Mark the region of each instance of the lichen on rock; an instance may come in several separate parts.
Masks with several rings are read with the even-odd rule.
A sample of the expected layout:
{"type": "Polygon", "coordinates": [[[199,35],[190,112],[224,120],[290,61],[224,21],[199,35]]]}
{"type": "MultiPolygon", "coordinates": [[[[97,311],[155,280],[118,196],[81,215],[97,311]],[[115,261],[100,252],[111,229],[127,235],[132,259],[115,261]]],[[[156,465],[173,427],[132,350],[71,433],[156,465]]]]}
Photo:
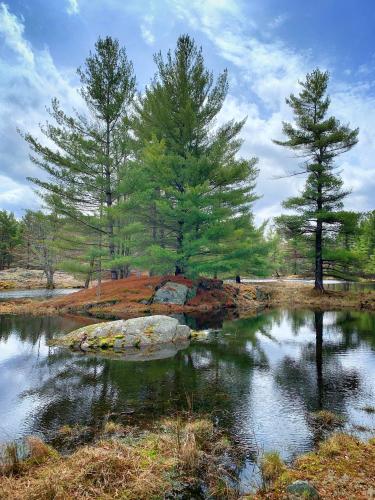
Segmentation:
{"type": "Polygon", "coordinates": [[[191,336],[191,330],[187,325],[183,325],[175,318],[162,315],[149,316],[101,323],[85,326],[66,335],[53,340],[50,344],[57,345],[68,346],[73,349],[86,352],[100,350],[112,350],[116,352],[120,352],[132,348],[138,348],[138,349],[166,344],[176,344],[186,342],[191,336]]]}

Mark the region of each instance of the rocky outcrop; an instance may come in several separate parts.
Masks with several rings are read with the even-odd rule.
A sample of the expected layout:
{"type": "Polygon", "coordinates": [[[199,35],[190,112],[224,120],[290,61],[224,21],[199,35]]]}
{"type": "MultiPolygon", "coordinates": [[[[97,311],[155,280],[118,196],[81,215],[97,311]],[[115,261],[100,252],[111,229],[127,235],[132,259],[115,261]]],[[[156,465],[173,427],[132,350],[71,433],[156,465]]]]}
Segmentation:
{"type": "Polygon", "coordinates": [[[187,299],[189,290],[191,290],[185,284],[177,283],[171,281],[167,281],[164,285],[157,289],[153,298],[153,303],[160,304],[166,303],[171,304],[184,305],[187,299]]]}
{"type": "MultiPolygon", "coordinates": [[[[100,350],[112,350],[115,352],[121,352],[130,349],[139,349],[162,345],[174,345],[187,342],[191,335],[191,331],[189,327],[185,325],[181,325],[177,319],[168,316],[158,315],[144,317],[134,318],[126,320],[121,320],[85,326],[53,341],[52,345],[64,345],[80,351],[86,352],[100,350]]],[[[172,352],[176,352],[174,348],[172,352]]]]}

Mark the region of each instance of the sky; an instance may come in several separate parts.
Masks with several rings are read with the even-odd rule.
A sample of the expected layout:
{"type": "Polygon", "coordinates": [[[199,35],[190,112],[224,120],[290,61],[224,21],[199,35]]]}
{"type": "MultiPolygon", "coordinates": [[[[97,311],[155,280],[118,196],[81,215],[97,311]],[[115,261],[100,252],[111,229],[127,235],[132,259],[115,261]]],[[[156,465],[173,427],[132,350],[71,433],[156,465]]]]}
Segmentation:
{"type": "Polygon", "coordinates": [[[289,196],[297,194],[305,180],[301,177],[285,177],[298,167],[298,161],[291,152],[274,144],[271,139],[282,139],[282,120],[292,120],[291,112],[284,100],[291,92],[298,92],[298,81],[304,79],[306,73],[317,67],[330,71],[331,112],[343,122],[360,128],[359,143],[354,149],[339,158],[338,162],[345,186],[352,191],[346,202],[346,209],[361,211],[374,210],[375,174],[375,4],[373,0],[316,0],[308,2],[295,0],[144,0],[0,0],[0,209],[12,210],[19,218],[27,208],[36,209],[42,205],[27,177],[41,175],[39,169],[30,161],[28,148],[18,131],[27,131],[41,137],[40,127],[47,119],[47,110],[52,98],[57,97],[65,110],[81,109],[82,103],[78,93],[77,67],[83,64],[98,37],[109,35],[119,39],[134,65],[139,91],[143,90],[154,74],[153,54],[173,49],[179,34],[189,33],[202,47],[207,67],[217,75],[227,67],[230,79],[230,91],[217,122],[248,117],[242,133],[242,157],[259,157],[257,193],[261,196],[254,207],[257,223],[280,214],[282,201],[289,196]]]}

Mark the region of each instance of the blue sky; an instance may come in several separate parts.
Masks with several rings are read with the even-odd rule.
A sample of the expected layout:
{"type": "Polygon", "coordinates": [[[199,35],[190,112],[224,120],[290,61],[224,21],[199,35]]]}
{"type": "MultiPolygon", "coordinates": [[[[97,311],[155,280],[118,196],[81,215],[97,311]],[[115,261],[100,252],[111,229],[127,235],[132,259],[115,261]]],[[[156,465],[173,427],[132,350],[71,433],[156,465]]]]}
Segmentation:
{"type": "Polygon", "coordinates": [[[53,97],[58,97],[65,109],[80,108],[81,104],[77,91],[78,82],[75,71],[92,49],[98,36],[110,35],[118,38],[134,64],[140,91],[156,71],[151,56],[157,51],[165,52],[174,47],[178,34],[190,33],[203,48],[207,66],[217,73],[228,67],[231,83],[230,92],[219,120],[248,117],[243,133],[243,156],[258,156],[260,172],[257,191],[262,197],[255,205],[257,222],[279,214],[281,201],[299,190],[304,179],[295,178],[274,180],[296,167],[297,161],[292,155],[272,143],[272,138],[281,138],[281,121],[291,119],[290,111],[285,104],[285,96],[298,89],[297,81],[316,66],[331,72],[330,92],[332,99],[332,111],[343,121],[360,127],[360,143],[340,160],[345,185],[353,191],[347,202],[347,208],[357,210],[374,210],[375,164],[375,131],[375,6],[372,0],[316,0],[312,3],[293,0],[137,0],[0,0],[0,207],[22,215],[24,208],[37,208],[40,202],[25,177],[39,174],[30,161],[27,148],[17,133],[17,128],[39,134],[39,124],[46,120],[46,108],[53,97]]]}

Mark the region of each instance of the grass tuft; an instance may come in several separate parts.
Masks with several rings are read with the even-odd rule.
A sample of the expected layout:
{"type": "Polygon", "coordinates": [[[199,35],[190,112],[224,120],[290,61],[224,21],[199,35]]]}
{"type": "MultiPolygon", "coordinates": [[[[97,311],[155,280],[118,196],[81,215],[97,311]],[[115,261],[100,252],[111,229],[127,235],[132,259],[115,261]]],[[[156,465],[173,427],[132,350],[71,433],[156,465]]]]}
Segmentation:
{"type": "MultiPolygon", "coordinates": [[[[154,498],[164,498],[168,492],[173,493],[176,483],[198,488],[203,480],[210,498],[237,498],[228,480],[227,472],[222,462],[222,454],[216,451],[222,449],[215,445],[223,439],[210,422],[203,419],[186,421],[180,418],[162,421],[154,430],[141,432],[137,429],[127,432],[124,439],[114,438],[101,440],[92,445],[80,447],[69,456],[62,456],[36,438],[30,438],[29,443],[33,459],[22,462],[17,456],[19,467],[16,476],[0,476],[0,499],[11,498],[15,500],[33,499],[44,500],[73,498],[79,500],[96,499],[107,500],[120,498],[125,500],[148,500],[154,498]]],[[[120,426],[114,422],[108,422],[104,428],[104,432],[116,434],[120,426]]],[[[70,435],[72,428],[65,427],[63,433],[70,435]]]]}
{"type": "Polygon", "coordinates": [[[260,462],[260,468],[262,480],[264,486],[272,484],[275,481],[281,476],[286,469],[286,467],[278,452],[265,452],[260,462]]]}

